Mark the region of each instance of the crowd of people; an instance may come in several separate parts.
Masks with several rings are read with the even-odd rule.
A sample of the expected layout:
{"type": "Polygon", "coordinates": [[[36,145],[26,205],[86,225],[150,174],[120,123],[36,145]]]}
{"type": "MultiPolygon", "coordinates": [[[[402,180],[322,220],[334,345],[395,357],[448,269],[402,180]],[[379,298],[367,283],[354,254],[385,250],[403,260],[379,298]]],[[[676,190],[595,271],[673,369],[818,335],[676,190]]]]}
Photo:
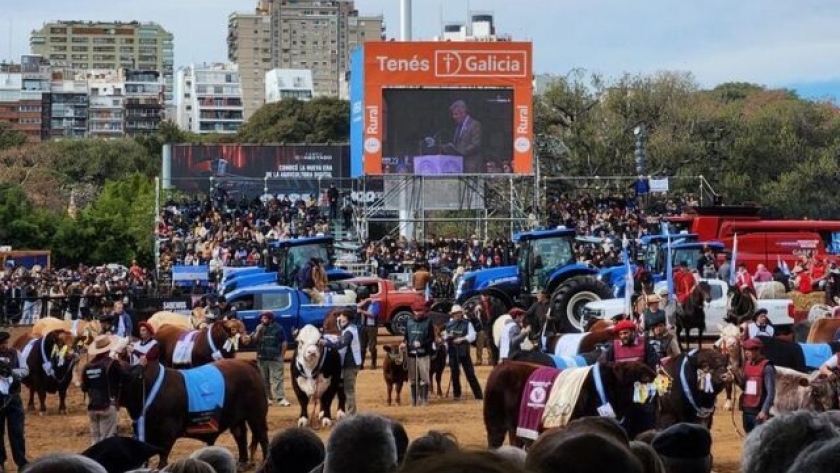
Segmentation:
{"type": "MultiPolygon", "coordinates": [[[[496,473],[546,473],[558,471],[569,473],[710,473],[714,464],[713,440],[708,430],[695,424],[680,423],[660,431],[647,431],[631,439],[616,421],[603,417],[591,417],[574,420],[565,428],[544,433],[526,450],[511,445],[489,450],[467,447],[451,434],[432,430],[411,440],[400,420],[373,414],[359,414],[340,421],[333,429],[325,442],[310,430],[294,427],[277,432],[271,440],[267,457],[255,471],[262,473],[496,473]]],[[[746,437],[740,466],[743,473],[828,472],[836,471],[837,450],[840,445],[840,418],[834,413],[797,412],[770,420],[746,437]]],[[[82,454],[49,454],[30,463],[21,471],[32,473],[100,473],[113,472],[232,473],[237,471],[237,463],[229,451],[220,447],[204,447],[160,470],[142,467],[155,450],[118,437],[109,440],[107,449],[95,445],[82,454]]]]}

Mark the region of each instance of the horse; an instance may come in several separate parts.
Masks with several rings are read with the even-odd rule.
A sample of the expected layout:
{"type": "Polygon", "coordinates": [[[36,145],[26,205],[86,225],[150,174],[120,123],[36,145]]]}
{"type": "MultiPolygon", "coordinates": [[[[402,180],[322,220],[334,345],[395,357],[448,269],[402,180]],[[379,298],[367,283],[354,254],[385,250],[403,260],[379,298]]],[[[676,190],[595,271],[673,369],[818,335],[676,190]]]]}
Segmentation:
{"type": "Polygon", "coordinates": [[[150,324],[156,333],[163,325],[170,325],[190,330],[194,329],[190,316],[178,313],[166,311],[161,311],[155,313],[145,321],[150,324]]]}
{"type": "Polygon", "coordinates": [[[263,381],[254,361],[225,359],[211,364],[221,373],[224,387],[224,399],[218,415],[216,428],[199,432],[190,430],[188,389],[185,374],[178,370],[167,368],[158,363],[130,368],[125,361],[120,361],[126,374],[121,381],[119,392],[120,405],[125,406],[131,418],[138,423],[138,435],[142,435],[142,440],[164,450],[159,456],[158,469],[166,465],[171,451],[178,438],[186,437],[199,440],[213,446],[222,432],[229,429],[238,447],[239,464],[241,468],[249,465],[249,461],[254,459],[257,447],[261,447],[262,457],[266,458],[268,450],[267,400],[264,394],[263,381]],[[248,428],[251,432],[250,457],[247,442],[248,428]]]}
{"type": "Polygon", "coordinates": [[[553,334],[546,337],[544,350],[548,353],[560,356],[574,356],[580,354],[591,353],[597,351],[599,347],[612,341],[615,336],[613,329],[613,322],[605,320],[595,320],[589,324],[587,331],[581,334],[553,334]],[[575,353],[567,352],[567,348],[577,345],[575,353]],[[560,341],[568,341],[573,342],[569,345],[566,345],[560,341]]]}
{"type": "Polygon", "coordinates": [[[52,317],[44,317],[35,322],[30,331],[30,333],[33,337],[40,338],[53,331],[60,330],[70,332],[73,336],[77,338],[76,342],[85,346],[92,342],[95,337],[102,333],[102,328],[101,323],[97,320],[86,321],[81,319],[69,320],[65,320],[52,317]]]}
{"type": "Polygon", "coordinates": [[[40,338],[27,334],[22,335],[14,341],[13,346],[21,355],[20,364],[25,363],[29,370],[29,374],[20,382],[29,388],[29,399],[27,407],[31,412],[35,410],[34,396],[37,391],[40,407],[39,413],[42,417],[46,412],[45,399],[47,393],[59,393],[59,414],[67,415],[66,398],[66,392],[73,377],[74,369],[78,361],[79,356],[74,344],[75,338],[70,332],[58,329],[49,332],[40,338]]]}
{"type": "Polygon", "coordinates": [[[314,325],[306,325],[298,331],[295,339],[296,343],[290,369],[292,386],[300,407],[300,415],[298,419],[298,426],[302,428],[308,426],[311,420],[307,411],[309,404],[313,402],[313,415],[315,404],[320,410],[318,415],[324,428],[332,425],[331,407],[333,399],[339,392],[337,418],[342,419],[345,414],[345,404],[341,377],[342,371],[339,353],[321,345],[323,335],[314,325]]]}
{"type": "Polygon", "coordinates": [[[195,331],[172,325],[162,325],[154,336],[160,347],[161,359],[166,367],[183,366],[199,366],[213,362],[221,358],[233,358],[238,348],[240,337],[245,334],[245,325],[239,320],[234,319],[215,322],[211,326],[195,331]],[[183,352],[184,358],[189,354],[189,362],[184,363],[182,359],[175,360],[179,343],[190,343],[187,338],[191,338],[192,347],[186,346],[183,352]]]}
{"type": "Polygon", "coordinates": [[[746,321],[751,321],[757,307],[757,300],[750,290],[742,290],[734,285],[729,288],[728,294],[727,313],[725,321],[732,324],[739,325],[746,321]]]}
{"type": "Polygon", "coordinates": [[[697,423],[711,430],[717,395],[731,383],[732,378],[728,370],[729,361],[727,356],[720,352],[712,349],[700,349],[663,360],[661,372],[670,382],[670,388],[660,396],[657,420],[657,429],[663,429],[680,422],[697,423]]]}
{"type": "MultiPolygon", "coordinates": [[[[597,363],[598,370],[587,368],[570,368],[570,370],[591,369],[586,375],[576,400],[569,407],[570,420],[581,417],[601,415],[599,409],[605,404],[604,399],[611,405],[613,412],[618,419],[630,419],[637,409],[634,405],[634,394],[639,384],[648,384],[654,381],[656,374],[650,367],[638,362],[623,362],[621,363],[597,363]],[[597,384],[604,386],[600,395],[597,384]]],[[[488,448],[494,449],[502,446],[506,433],[511,446],[524,447],[524,442],[517,435],[520,408],[531,373],[542,367],[533,364],[511,361],[496,366],[487,379],[483,409],[483,417],[487,433],[488,448]]],[[[638,434],[640,429],[629,421],[622,424],[632,438],[638,434]]],[[[550,397],[543,389],[543,403],[550,397]]],[[[546,405],[546,410],[554,407],[546,405]]],[[[534,399],[533,392],[530,399],[534,399]]]]}
{"type": "Polygon", "coordinates": [[[705,304],[710,303],[712,299],[711,294],[711,287],[706,281],[701,281],[694,287],[686,300],[681,306],[676,315],[676,331],[678,342],[683,348],[681,336],[682,331],[685,330],[685,350],[688,350],[690,343],[690,333],[692,329],[698,329],[697,345],[699,349],[702,345],[703,332],[705,331],[705,304]]]}

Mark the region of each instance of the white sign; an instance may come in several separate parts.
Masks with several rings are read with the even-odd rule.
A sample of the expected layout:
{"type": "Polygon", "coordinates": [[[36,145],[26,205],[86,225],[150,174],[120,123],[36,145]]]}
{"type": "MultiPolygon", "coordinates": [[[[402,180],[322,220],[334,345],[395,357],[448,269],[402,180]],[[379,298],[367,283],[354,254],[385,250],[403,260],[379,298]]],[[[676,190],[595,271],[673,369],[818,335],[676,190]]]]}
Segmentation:
{"type": "Polygon", "coordinates": [[[669,191],[669,178],[665,177],[660,179],[652,179],[654,178],[649,179],[650,192],[661,193],[665,193],[669,191]]]}

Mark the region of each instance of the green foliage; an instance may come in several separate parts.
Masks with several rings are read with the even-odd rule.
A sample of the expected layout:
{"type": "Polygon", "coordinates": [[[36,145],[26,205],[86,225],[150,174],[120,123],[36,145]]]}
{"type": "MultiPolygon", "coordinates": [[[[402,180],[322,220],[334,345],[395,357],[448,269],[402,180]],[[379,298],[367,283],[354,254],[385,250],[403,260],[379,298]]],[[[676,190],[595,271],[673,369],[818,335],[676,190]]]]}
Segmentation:
{"type": "Polygon", "coordinates": [[[325,97],[319,97],[307,102],[291,99],[265,105],[255,112],[243,126],[235,137],[237,142],[250,143],[312,143],[345,142],[349,141],[349,120],[350,110],[348,101],[325,97]]]}
{"type": "Polygon", "coordinates": [[[0,122],[0,151],[24,145],[27,141],[27,134],[11,129],[11,124],[4,122],[0,122]]]}
{"type": "Polygon", "coordinates": [[[55,167],[73,182],[92,182],[101,184],[110,179],[119,179],[132,173],[138,172],[148,176],[153,176],[158,173],[160,165],[159,155],[151,155],[145,147],[133,139],[106,140],[102,139],[85,139],[50,142],[46,144],[55,154],[55,167]]]}

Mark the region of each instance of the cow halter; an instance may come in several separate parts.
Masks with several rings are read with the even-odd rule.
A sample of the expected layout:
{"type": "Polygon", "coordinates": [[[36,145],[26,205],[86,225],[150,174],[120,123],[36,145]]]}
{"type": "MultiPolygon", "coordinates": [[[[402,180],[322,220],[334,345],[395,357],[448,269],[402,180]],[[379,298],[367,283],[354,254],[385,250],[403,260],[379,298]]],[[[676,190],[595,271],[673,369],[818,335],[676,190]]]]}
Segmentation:
{"type": "Polygon", "coordinates": [[[680,380],[683,392],[689,403],[696,412],[698,417],[705,418],[714,413],[715,408],[703,408],[699,407],[691,391],[689,383],[688,385],[686,371],[687,373],[688,362],[689,358],[697,353],[698,349],[693,349],[685,355],[681,363],[680,372],[680,380]]]}

